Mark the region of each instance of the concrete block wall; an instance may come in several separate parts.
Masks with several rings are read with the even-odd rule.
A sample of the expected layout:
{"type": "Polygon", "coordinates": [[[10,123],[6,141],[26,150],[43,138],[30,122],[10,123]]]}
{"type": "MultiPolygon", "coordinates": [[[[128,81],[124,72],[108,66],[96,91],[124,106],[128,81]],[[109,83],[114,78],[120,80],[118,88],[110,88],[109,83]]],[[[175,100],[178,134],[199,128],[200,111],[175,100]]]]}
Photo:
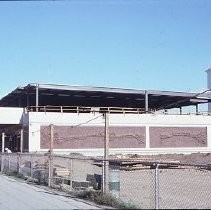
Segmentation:
{"type": "Polygon", "coordinates": [[[13,124],[15,125],[20,124],[22,123],[22,119],[24,110],[23,108],[4,107],[0,107],[0,124],[13,124]]]}
{"type": "MultiPolygon", "coordinates": [[[[110,138],[110,154],[128,153],[135,154],[139,153],[144,154],[173,153],[211,152],[211,117],[203,115],[180,115],[136,114],[109,114],[110,138]]],[[[50,132],[49,125],[53,123],[55,133],[54,152],[63,153],[77,152],[86,155],[103,155],[103,143],[104,119],[101,114],[83,113],[58,113],[30,112],[28,117],[29,121],[29,152],[42,151],[47,151],[49,147],[50,132]]]]}

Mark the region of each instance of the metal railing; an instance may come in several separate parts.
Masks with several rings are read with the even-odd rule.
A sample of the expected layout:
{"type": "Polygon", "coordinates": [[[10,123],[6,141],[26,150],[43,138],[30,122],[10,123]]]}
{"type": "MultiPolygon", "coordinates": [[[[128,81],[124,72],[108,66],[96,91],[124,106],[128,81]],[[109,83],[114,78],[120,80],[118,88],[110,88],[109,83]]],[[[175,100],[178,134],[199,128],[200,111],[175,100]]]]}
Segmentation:
{"type": "MultiPolygon", "coordinates": [[[[47,105],[45,106],[30,106],[26,108],[26,111],[29,112],[37,112],[35,111],[44,112],[61,112],[78,113],[115,113],[132,114],[141,114],[146,113],[144,109],[143,108],[139,108],[115,107],[91,107],[73,106],[55,106],[47,105]]],[[[153,111],[149,111],[148,113],[152,112],[153,111]]]]}
{"type": "Polygon", "coordinates": [[[118,107],[93,107],[73,106],[59,106],[48,105],[44,106],[30,106],[26,107],[26,111],[29,112],[52,112],[71,113],[79,113],[77,114],[84,113],[103,113],[122,114],[155,114],[155,113],[167,115],[197,115],[210,116],[211,114],[211,113],[207,111],[189,112],[182,113],[174,112],[169,112],[165,110],[156,110],[150,109],[146,112],[144,108],[138,108],[118,107]]]}

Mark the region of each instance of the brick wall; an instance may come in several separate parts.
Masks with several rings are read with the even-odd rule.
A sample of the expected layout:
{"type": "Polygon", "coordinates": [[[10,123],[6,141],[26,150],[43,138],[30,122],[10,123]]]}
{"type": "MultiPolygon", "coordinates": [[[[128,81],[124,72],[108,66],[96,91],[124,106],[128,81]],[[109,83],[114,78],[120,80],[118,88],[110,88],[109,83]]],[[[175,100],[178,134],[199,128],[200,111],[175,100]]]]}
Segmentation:
{"type": "Polygon", "coordinates": [[[173,147],[206,147],[207,145],[207,128],[205,127],[151,127],[149,128],[150,134],[150,147],[152,148],[173,147]]]}
{"type": "MultiPolygon", "coordinates": [[[[66,126],[54,126],[54,149],[76,149],[81,148],[79,149],[94,148],[104,148],[104,127],[98,126],[93,127],[87,126],[76,127],[66,126]]],[[[113,126],[109,128],[110,138],[110,148],[144,148],[146,140],[145,127],[125,127],[113,126]]],[[[50,128],[47,126],[41,126],[41,149],[46,149],[50,148],[50,128]]]]}
{"type": "MultiPolygon", "coordinates": [[[[149,130],[150,144],[150,148],[161,148],[194,147],[207,147],[207,127],[150,127],[149,130]]],[[[82,126],[78,127],[64,126],[54,126],[54,149],[77,149],[100,148],[104,148],[104,127],[100,126],[82,126]]],[[[145,127],[112,126],[109,128],[110,144],[110,148],[146,148],[146,136],[145,127]]],[[[50,148],[50,130],[49,126],[41,126],[41,149],[46,149],[50,148]]]]}

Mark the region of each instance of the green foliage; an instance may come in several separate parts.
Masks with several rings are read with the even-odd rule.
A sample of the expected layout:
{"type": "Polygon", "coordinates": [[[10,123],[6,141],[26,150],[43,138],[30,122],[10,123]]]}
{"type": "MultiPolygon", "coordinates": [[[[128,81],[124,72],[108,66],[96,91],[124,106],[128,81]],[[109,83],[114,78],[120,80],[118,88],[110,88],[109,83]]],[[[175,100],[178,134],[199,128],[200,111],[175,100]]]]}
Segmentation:
{"type": "Polygon", "coordinates": [[[89,190],[90,191],[82,191],[78,193],[77,194],[76,196],[82,199],[87,199],[92,201],[100,205],[104,205],[109,206],[120,209],[137,209],[137,207],[132,204],[124,202],[121,200],[116,198],[110,194],[104,194],[101,192],[97,191],[93,191],[89,190]]]}
{"type": "Polygon", "coordinates": [[[47,186],[48,184],[48,175],[45,171],[37,170],[35,172],[34,170],[33,177],[33,178],[37,180],[36,183],[40,185],[44,185],[47,186]]]}
{"type": "Polygon", "coordinates": [[[16,171],[4,171],[4,175],[5,174],[8,176],[13,176],[18,178],[25,179],[25,176],[23,174],[19,173],[16,171]]]}

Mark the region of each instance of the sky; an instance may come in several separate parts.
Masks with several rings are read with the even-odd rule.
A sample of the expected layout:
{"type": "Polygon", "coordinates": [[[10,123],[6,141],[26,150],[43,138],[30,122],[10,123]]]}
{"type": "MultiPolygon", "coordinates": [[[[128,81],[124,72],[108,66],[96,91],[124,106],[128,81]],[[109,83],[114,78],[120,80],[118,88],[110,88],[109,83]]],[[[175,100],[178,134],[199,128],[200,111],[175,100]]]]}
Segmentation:
{"type": "Polygon", "coordinates": [[[2,97],[17,87],[33,83],[61,84],[89,86],[112,87],[139,89],[199,92],[207,89],[206,69],[211,68],[211,0],[69,0],[64,1],[0,1],[0,97],[2,97]]]}

